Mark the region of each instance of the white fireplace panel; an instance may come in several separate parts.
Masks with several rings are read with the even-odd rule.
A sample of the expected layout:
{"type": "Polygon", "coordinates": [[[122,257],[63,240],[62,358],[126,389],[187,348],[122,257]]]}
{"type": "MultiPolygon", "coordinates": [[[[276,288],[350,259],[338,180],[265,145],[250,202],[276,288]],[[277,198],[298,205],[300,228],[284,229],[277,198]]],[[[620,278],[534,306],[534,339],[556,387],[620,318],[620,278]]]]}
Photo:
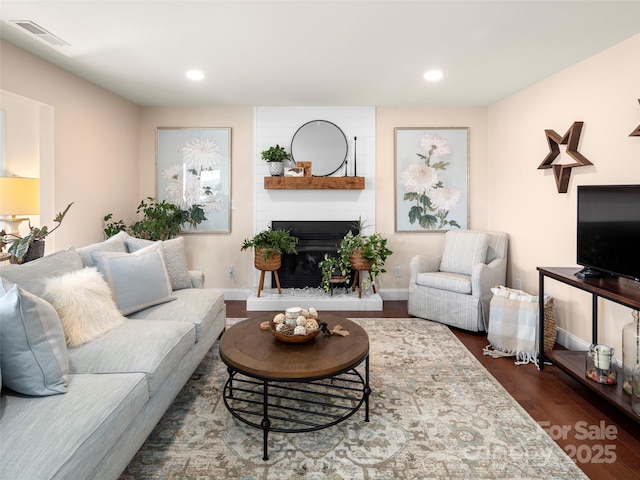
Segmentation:
{"type": "MultiPolygon", "coordinates": [[[[254,161],[254,232],[261,231],[269,225],[272,220],[351,220],[361,218],[365,225],[364,233],[372,233],[375,229],[375,107],[256,107],[254,111],[255,118],[254,161]],[[260,158],[260,152],[276,144],[283,146],[290,151],[292,137],[301,125],[313,120],[327,120],[341,128],[347,138],[348,146],[348,175],[353,176],[353,155],[354,137],[357,137],[356,158],[357,175],[365,178],[365,190],[264,190],[264,177],[269,175],[267,163],[260,158]]],[[[256,271],[254,277],[254,288],[258,283],[260,274],[256,271]]],[[[332,176],[344,176],[344,168],[332,176]]]]}

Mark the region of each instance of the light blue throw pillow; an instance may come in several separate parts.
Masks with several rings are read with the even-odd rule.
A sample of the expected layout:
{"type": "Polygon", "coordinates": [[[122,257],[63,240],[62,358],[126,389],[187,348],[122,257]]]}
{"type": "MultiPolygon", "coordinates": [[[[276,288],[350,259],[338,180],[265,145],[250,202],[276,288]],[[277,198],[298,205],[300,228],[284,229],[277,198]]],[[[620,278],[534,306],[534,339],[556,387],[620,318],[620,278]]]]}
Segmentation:
{"type": "MultiPolygon", "coordinates": [[[[177,237],[177,238],[166,240],[162,242],[165,260],[173,291],[186,288],[192,288],[192,282],[189,274],[185,246],[185,241],[183,237],[177,237]]],[[[134,252],[155,243],[149,240],[128,236],[125,240],[126,245],[129,252],[134,252]]]]}
{"type": "Polygon", "coordinates": [[[3,385],[21,394],[35,396],[45,396],[66,393],[69,380],[68,354],[63,329],[56,311],[49,303],[0,277],[0,365],[3,385]]]}
{"type": "Polygon", "coordinates": [[[162,249],[162,242],[158,241],[147,247],[132,253],[125,253],[93,251],[91,254],[98,269],[102,274],[109,285],[118,308],[123,315],[127,315],[149,307],[155,305],[173,300],[171,285],[166,266],[162,249]]]}
{"type": "Polygon", "coordinates": [[[109,252],[127,252],[125,241],[129,236],[126,232],[120,231],[115,235],[101,242],[96,243],[76,249],[82,260],[83,265],[86,267],[96,266],[92,256],[92,252],[96,251],[109,252]]]}

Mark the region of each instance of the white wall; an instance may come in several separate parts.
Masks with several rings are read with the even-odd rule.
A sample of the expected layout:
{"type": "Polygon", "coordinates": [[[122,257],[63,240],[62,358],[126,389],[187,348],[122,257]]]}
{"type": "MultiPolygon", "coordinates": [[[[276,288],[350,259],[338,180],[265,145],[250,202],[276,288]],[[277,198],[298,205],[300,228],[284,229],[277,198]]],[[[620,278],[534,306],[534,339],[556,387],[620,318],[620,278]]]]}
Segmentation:
{"type": "MultiPolygon", "coordinates": [[[[42,192],[41,224],[52,226],[55,213],[62,211],[69,203],[74,202],[61,228],[47,239],[47,252],[55,244],[55,249],[85,245],[103,239],[103,216],[109,212],[120,213],[137,205],[139,107],[115,95],[27,52],[4,40],[0,40],[0,89],[44,106],[39,110],[39,119],[20,123],[16,135],[21,138],[31,135],[38,150],[42,192]]],[[[13,129],[13,119],[7,118],[7,133],[13,129]]],[[[13,138],[7,138],[7,144],[13,142],[13,138]]]]}
{"type": "MultiPolygon", "coordinates": [[[[375,109],[371,108],[265,107],[257,107],[255,111],[254,171],[255,231],[263,230],[272,220],[354,220],[360,217],[374,229],[375,223],[375,109]],[[357,175],[365,178],[365,190],[264,190],[264,177],[269,176],[268,165],[260,156],[260,152],[276,144],[283,146],[289,152],[292,139],[298,128],[309,121],[318,119],[332,122],[342,129],[347,139],[348,145],[349,173],[353,173],[353,139],[357,136],[357,175]]],[[[344,170],[342,169],[333,176],[344,176],[344,170]]]]}
{"type": "MultiPolygon", "coordinates": [[[[269,225],[272,220],[362,220],[368,228],[367,233],[375,232],[375,184],[375,109],[371,107],[354,108],[350,107],[256,107],[255,112],[254,169],[254,183],[253,187],[255,219],[254,232],[261,231],[269,225]],[[356,158],[357,164],[357,175],[365,178],[365,190],[264,190],[264,177],[269,176],[268,163],[261,159],[260,152],[276,144],[283,146],[289,153],[293,136],[301,126],[312,120],[327,120],[338,126],[346,135],[348,146],[348,174],[353,175],[353,141],[357,138],[356,158]]],[[[344,176],[344,170],[342,169],[333,176],[344,176]]],[[[257,271],[254,275],[254,286],[258,282],[257,271]]]]}
{"type": "MultiPolygon", "coordinates": [[[[576,186],[584,184],[640,184],[640,138],[627,136],[640,124],[640,67],[640,34],[491,106],[489,110],[489,164],[488,177],[492,186],[488,192],[489,227],[506,231],[511,235],[509,272],[510,282],[521,279],[523,289],[536,293],[538,284],[537,266],[576,266],[576,186]],[[562,136],[575,121],[584,121],[578,150],[595,165],[573,169],[567,194],[558,194],[552,171],[537,169],[549,151],[544,131],[551,128],[562,136]]],[[[556,299],[556,315],[563,342],[570,344],[591,343],[591,296],[548,279],[544,288],[556,299]]],[[[631,320],[630,310],[602,300],[599,305],[600,326],[600,341],[616,348],[616,357],[621,358],[621,327],[631,320]]],[[[553,163],[573,163],[562,146],[560,158],[553,163]]]]}
{"type": "MultiPolygon", "coordinates": [[[[254,209],[252,192],[254,179],[253,148],[253,109],[249,107],[213,107],[191,108],[169,107],[146,107],[141,109],[141,119],[139,127],[139,181],[136,198],[138,203],[143,197],[156,196],[156,132],[158,127],[223,127],[231,129],[231,200],[233,207],[231,211],[231,232],[222,234],[197,233],[185,235],[189,266],[204,270],[206,287],[214,287],[225,291],[225,299],[243,299],[243,293],[253,286],[253,257],[249,253],[239,251],[243,239],[253,234],[254,209]],[[236,272],[234,277],[227,277],[227,269],[231,264],[236,272]]],[[[135,213],[136,204],[129,206],[129,213],[135,213]]]]}
{"type": "Polygon", "coordinates": [[[385,265],[387,273],[383,274],[377,282],[385,298],[407,298],[406,292],[408,288],[410,259],[416,254],[435,255],[442,252],[444,232],[395,232],[395,145],[394,128],[399,127],[469,127],[469,229],[488,229],[489,209],[487,203],[488,190],[493,186],[494,179],[489,175],[489,161],[487,155],[487,107],[449,108],[429,108],[425,107],[405,108],[377,107],[376,113],[376,229],[388,238],[388,246],[394,252],[388,259],[385,265]],[[400,267],[401,277],[394,277],[395,267],[400,267]]]}
{"type": "MultiPolygon", "coordinates": [[[[4,139],[3,146],[4,154],[0,168],[0,176],[15,176],[33,178],[41,178],[40,164],[46,148],[41,148],[41,137],[53,131],[53,125],[48,119],[47,113],[50,107],[29,99],[0,89],[0,108],[4,115],[4,139]]],[[[53,178],[41,180],[41,190],[48,193],[41,193],[40,208],[43,218],[48,218],[51,212],[48,208],[52,203],[53,197],[52,192],[53,178]]],[[[29,232],[29,223],[36,226],[41,225],[40,215],[32,215],[18,227],[22,236],[29,232]]],[[[55,245],[53,238],[46,244],[48,251],[54,251],[55,245]]]]}

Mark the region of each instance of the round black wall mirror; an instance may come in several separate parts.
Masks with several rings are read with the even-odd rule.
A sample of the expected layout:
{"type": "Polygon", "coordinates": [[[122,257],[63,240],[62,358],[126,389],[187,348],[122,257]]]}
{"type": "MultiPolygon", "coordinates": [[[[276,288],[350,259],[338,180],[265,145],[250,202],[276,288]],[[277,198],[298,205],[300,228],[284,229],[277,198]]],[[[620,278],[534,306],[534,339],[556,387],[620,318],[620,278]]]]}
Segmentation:
{"type": "Polygon", "coordinates": [[[302,125],[294,134],[291,145],[291,153],[294,161],[311,161],[312,176],[327,176],[337,172],[347,159],[348,145],[346,137],[341,129],[331,122],[324,120],[313,120],[302,125]]]}

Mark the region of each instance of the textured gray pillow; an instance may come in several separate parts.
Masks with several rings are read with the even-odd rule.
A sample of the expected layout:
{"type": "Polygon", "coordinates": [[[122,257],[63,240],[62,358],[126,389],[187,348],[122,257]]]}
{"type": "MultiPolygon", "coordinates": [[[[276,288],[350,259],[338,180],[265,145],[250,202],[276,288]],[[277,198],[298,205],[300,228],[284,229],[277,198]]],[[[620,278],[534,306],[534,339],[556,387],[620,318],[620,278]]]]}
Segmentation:
{"type": "MultiPolygon", "coordinates": [[[[187,288],[191,288],[192,284],[188,269],[184,238],[178,237],[176,238],[163,241],[163,249],[168,273],[171,281],[172,289],[177,290],[187,288]]],[[[125,241],[129,252],[135,252],[154,243],[153,241],[128,236],[125,241]]]]}
{"type": "Polygon", "coordinates": [[[2,384],[21,394],[36,396],[46,396],[67,392],[69,366],[67,349],[64,335],[60,321],[55,310],[49,303],[0,277],[0,365],[3,373],[2,384]]]}
{"type": "Polygon", "coordinates": [[[488,244],[488,234],[480,232],[454,231],[449,231],[445,236],[445,245],[440,267],[440,271],[471,275],[474,265],[478,263],[484,263],[486,259],[488,244]]]}
{"type": "Polygon", "coordinates": [[[82,260],[84,266],[87,267],[96,266],[91,253],[94,251],[115,252],[127,252],[125,241],[129,235],[125,231],[121,231],[102,242],[95,243],[87,246],[76,249],[82,260]]]}
{"type": "Polygon", "coordinates": [[[109,285],[118,308],[124,316],[151,306],[173,300],[171,285],[167,271],[162,250],[162,242],[158,241],[147,247],[132,253],[105,252],[93,251],[92,255],[98,269],[109,285]]]}
{"type": "Polygon", "coordinates": [[[54,253],[33,261],[19,265],[15,264],[0,267],[0,275],[13,283],[15,283],[25,290],[37,296],[42,297],[44,293],[46,280],[50,278],[83,268],[81,257],[72,247],[70,249],[54,253]]]}

